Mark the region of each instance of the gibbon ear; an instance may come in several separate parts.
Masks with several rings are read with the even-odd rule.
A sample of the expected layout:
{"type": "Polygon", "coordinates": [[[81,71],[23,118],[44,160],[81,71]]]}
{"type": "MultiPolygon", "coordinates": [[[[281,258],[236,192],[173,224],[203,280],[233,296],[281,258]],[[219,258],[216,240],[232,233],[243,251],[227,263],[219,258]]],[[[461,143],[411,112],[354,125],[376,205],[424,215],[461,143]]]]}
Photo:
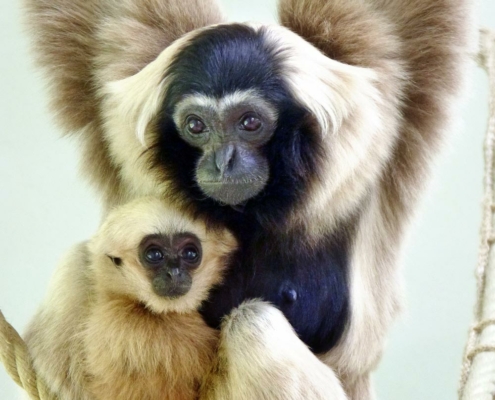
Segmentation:
{"type": "Polygon", "coordinates": [[[115,266],[120,267],[122,264],[122,259],[118,257],[113,257],[115,256],[109,255],[107,253],[107,257],[112,261],[115,266]]]}

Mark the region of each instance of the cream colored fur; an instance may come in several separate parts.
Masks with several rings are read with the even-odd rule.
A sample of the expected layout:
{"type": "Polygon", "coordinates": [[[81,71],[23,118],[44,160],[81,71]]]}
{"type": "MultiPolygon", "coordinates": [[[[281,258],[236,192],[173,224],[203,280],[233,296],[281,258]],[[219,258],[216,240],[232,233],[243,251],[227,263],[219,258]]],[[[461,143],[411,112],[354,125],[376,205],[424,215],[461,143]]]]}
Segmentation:
{"type": "Polygon", "coordinates": [[[49,285],[46,297],[27,329],[24,338],[28,346],[35,370],[50,386],[51,390],[59,395],[61,400],[77,399],[84,400],[92,399],[85,386],[85,378],[81,363],[84,359],[84,352],[82,342],[78,335],[82,329],[82,324],[87,315],[88,293],[87,289],[91,284],[91,277],[88,269],[89,255],[86,242],[75,246],[71,250],[61,261],[49,285]]]}
{"type": "Polygon", "coordinates": [[[298,338],[282,313],[272,306],[262,301],[253,300],[245,302],[226,318],[222,326],[220,343],[215,368],[206,378],[201,397],[210,400],[256,400],[300,400],[304,399],[325,400],[343,400],[347,399],[339,380],[333,371],[317,359],[298,338]]]}
{"type": "Polygon", "coordinates": [[[202,301],[207,298],[210,287],[220,282],[229,254],[237,248],[234,238],[226,231],[206,231],[204,225],[184,218],[157,199],[142,199],[128,204],[113,211],[89,244],[77,246],[57,270],[51,284],[48,296],[30,325],[25,338],[37,372],[61,399],[96,399],[147,400],[162,399],[179,400],[196,399],[203,379],[212,366],[216,352],[218,332],[205,324],[197,309],[202,301]],[[192,274],[193,283],[188,293],[176,299],[160,297],[152,291],[151,282],[139,260],[138,247],[143,237],[154,234],[170,235],[190,231],[200,239],[202,246],[202,262],[192,274]],[[107,255],[122,259],[122,265],[116,266],[107,255]]]}
{"type": "MultiPolygon", "coordinates": [[[[285,78],[294,95],[315,116],[325,156],[321,168],[322,179],[314,181],[306,200],[293,210],[286,228],[316,238],[333,230],[336,222],[344,216],[357,215],[357,227],[352,237],[349,271],[351,304],[350,319],[342,339],[330,352],[318,356],[341,378],[350,399],[365,400],[372,397],[369,375],[380,359],[386,333],[401,305],[398,268],[404,235],[429,176],[432,160],[453,124],[456,100],[461,93],[470,55],[473,51],[472,0],[279,0],[280,26],[250,25],[264,30],[269,41],[282,49],[285,55],[285,78]]],[[[153,128],[159,104],[167,89],[166,70],[173,54],[207,26],[225,22],[214,1],[193,0],[188,8],[179,0],[69,0],[25,0],[40,60],[52,84],[53,99],[59,122],[66,132],[79,134],[84,144],[83,169],[100,190],[107,208],[147,194],[162,196],[187,214],[184,200],[168,187],[159,170],[151,168],[146,149],[157,135],[153,128]]],[[[294,354],[271,344],[271,326],[289,342],[298,340],[272,307],[248,305],[242,313],[241,334],[231,328],[237,319],[231,316],[232,325],[226,324],[221,334],[220,353],[230,368],[222,395],[257,392],[260,386],[276,385],[269,396],[297,396],[261,371],[274,360],[283,360],[283,368],[304,381],[304,390],[320,393],[322,379],[328,379],[328,398],[338,398],[340,391],[331,370],[317,363],[309,350],[295,346],[294,354]],[[250,332],[255,332],[256,346],[250,344],[249,364],[237,359],[250,339],[250,332]],[[266,335],[260,334],[260,325],[268,330],[266,335]]],[[[85,266],[87,253],[83,245],[70,258],[69,264],[85,266]]],[[[56,370],[49,369],[59,386],[64,381],[56,370]]],[[[53,320],[56,307],[39,318],[53,320]]]]}

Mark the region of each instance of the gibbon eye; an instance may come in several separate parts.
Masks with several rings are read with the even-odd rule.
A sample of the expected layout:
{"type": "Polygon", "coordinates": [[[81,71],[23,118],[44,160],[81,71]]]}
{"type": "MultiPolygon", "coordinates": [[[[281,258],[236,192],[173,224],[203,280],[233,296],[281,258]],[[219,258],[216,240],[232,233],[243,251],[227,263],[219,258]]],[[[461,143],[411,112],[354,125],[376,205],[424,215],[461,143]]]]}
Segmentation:
{"type": "Polygon", "coordinates": [[[248,114],[244,116],[243,116],[241,121],[241,125],[240,128],[244,130],[252,132],[257,130],[261,127],[262,123],[260,119],[256,116],[252,114],[248,114]]]}
{"type": "Polygon", "coordinates": [[[165,257],[165,256],[162,250],[158,247],[154,245],[147,248],[144,253],[144,256],[147,262],[151,264],[159,264],[165,257]]]}
{"type": "Polygon", "coordinates": [[[191,134],[196,135],[200,134],[206,131],[206,126],[203,121],[199,118],[195,116],[189,116],[186,121],[187,127],[187,129],[191,134]]]}
{"type": "Polygon", "coordinates": [[[200,257],[200,253],[196,246],[190,245],[189,245],[185,247],[179,252],[179,257],[183,260],[190,264],[194,264],[198,262],[199,262],[200,257]]]}

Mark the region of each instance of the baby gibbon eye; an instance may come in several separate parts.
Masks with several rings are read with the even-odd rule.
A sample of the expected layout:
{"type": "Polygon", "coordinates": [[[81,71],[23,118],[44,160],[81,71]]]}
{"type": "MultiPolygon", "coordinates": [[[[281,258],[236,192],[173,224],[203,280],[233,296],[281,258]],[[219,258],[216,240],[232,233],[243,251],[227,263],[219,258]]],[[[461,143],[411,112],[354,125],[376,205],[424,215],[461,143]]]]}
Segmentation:
{"type": "Polygon", "coordinates": [[[240,129],[245,130],[251,132],[256,131],[260,129],[262,125],[262,124],[261,120],[254,114],[250,113],[244,115],[241,120],[240,129]]]}
{"type": "Polygon", "coordinates": [[[184,261],[189,264],[198,264],[200,260],[201,255],[199,249],[195,246],[191,244],[189,244],[182,248],[179,253],[179,257],[184,261]]]}
{"type": "Polygon", "coordinates": [[[187,118],[186,123],[187,128],[188,132],[194,135],[197,135],[202,133],[206,131],[206,126],[204,122],[198,117],[194,115],[192,115],[187,118]]]}
{"type": "Polygon", "coordinates": [[[151,245],[145,250],[144,255],[145,260],[150,264],[154,265],[159,264],[163,261],[165,257],[164,253],[161,248],[155,245],[151,245]]]}

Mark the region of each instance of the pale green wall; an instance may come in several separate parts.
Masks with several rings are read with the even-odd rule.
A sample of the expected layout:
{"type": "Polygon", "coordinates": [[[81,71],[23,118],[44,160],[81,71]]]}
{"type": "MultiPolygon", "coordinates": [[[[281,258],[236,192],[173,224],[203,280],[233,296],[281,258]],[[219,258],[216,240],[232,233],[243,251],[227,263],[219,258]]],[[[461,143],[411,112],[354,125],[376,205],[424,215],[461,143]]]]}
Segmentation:
{"type": "MultiPolygon", "coordinates": [[[[381,400],[444,400],[454,399],[462,352],[474,301],[474,281],[473,270],[476,263],[480,212],[482,165],[482,143],[487,115],[487,83],[483,73],[475,69],[471,96],[463,108],[464,126],[451,140],[451,145],[439,162],[434,181],[424,202],[421,215],[414,227],[404,258],[403,268],[407,302],[405,313],[391,332],[384,358],[375,377],[377,391],[381,400]]],[[[34,69],[27,50],[27,42],[21,31],[17,2],[2,0],[0,4],[0,25],[2,29],[0,40],[0,182],[0,308],[17,329],[22,330],[40,302],[55,264],[63,252],[74,243],[89,237],[98,224],[99,212],[95,195],[78,177],[76,142],[59,138],[46,108],[47,99],[39,75],[34,69]]],[[[275,20],[275,1],[221,0],[231,20],[271,22],[275,20]]],[[[495,29],[495,1],[480,0],[480,23],[495,29]]],[[[0,400],[15,399],[17,389],[0,366],[0,400]]]]}

